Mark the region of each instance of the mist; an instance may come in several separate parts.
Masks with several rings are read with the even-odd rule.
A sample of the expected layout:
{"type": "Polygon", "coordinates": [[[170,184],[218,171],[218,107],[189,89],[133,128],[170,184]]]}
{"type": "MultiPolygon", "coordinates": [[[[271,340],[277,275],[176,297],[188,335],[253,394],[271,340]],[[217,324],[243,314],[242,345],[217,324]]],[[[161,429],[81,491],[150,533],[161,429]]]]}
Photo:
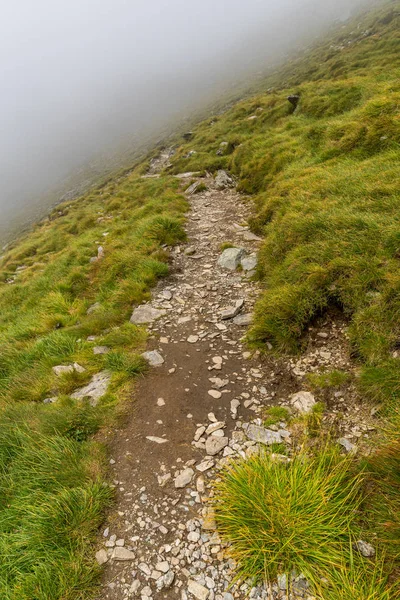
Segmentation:
{"type": "Polygon", "coordinates": [[[141,149],[173,127],[185,122],[195,110],[205,107],[235,84],[278,62],[299,44],[312,39],[337,19],[345,20],[361,0],[161,0],[24,0],[15,0],[11,3],[3,3],[0,27],[0,73],[2,84],[0,100],[0,241],[19,227],[42,215],[70,185],[71,177],[77,182],[94,176],[118,161],[123,152],[141,149]]]}

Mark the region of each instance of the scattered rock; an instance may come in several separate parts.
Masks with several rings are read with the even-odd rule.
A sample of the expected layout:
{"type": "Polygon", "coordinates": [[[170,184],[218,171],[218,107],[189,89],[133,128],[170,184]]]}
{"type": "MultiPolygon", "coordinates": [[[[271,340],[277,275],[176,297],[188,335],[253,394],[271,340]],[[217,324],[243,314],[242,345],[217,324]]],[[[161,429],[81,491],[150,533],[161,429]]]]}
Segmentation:
{"type": "Polygon", "coordinates": [[[283,441],[281,436],[279,432],[268,429],[250,423],[246,430],[246,434],[249,439],[253,441],[269,445],[276,443],[280,443],[283,441]]]}
{"type": "Polygon", "coordinates": [[[208,394],[215,399],[220,399],[222,395],[222,393],[221,392],[217,390],[211,389],[212,390],[208,390],[208,394]]]}
{"type": "Polygon", "coordinates": [[[248,314],[238,315],[233,319],[233,323],[236,325],[241,326],[249,326],[252,322],[253,315],[250,313],[246,313],[248,314]]]}
{"type": "Polygon", "coordinates": [[[241,259],[241,265],[244,271],[252,271],[256,269],[258,261],[257,259],[257,255],[255,253],[245,256],[241,259]]]}
{"type": "Polygon", "coordinates": [[[305,414],[310,412],[316,403],[314,395],[312,393],[305,391],[301,391],[291,396],[291,402],[294,408],[300,413],[305,414]]]}
{"type": "Polygon", "coordinates": [[[211,435],[206,442],[206,451],[207,455],[211,456],[215,456],[220,452],[228,445],[229,441],[228,437],[222,437],[211,435]]]}
{"type": "Polygon", "coordinates": [[[356,450],[356,446],[347,439],[348,438],[343,437],[339,439],[338,438],[338,443],[344,448],[347,453],[350,453],[355,451],[356,450]]]}
{"type": "Polygon", "coordinates": [[[101,308],[101,304],[98,302],[96,302],[87,309],[87,313],[85,314],[89,315],[100,310],[101,308]]]}
{"type": "Polygon", "coordinates": [[[109,558],[106,550],[102,549],[97,552],[96,553],[95,555],[97,562],[100,566],[104,564],[108,561],[109,558]]]}
{"type": "Polygon", "coordinates": [[[186,468],[175,478],[174,482],[175,488],[183,488],[187,486],[191,481],[194,475],[194,471],[190,468],[186,468]]]}
{"type": "Polygon", "coordinates": [[[144,352],[141,356],[148,362],[150,366],[154,367],[158,367],[165,363],[163,356],[156,350],[152,350],[154,351],[148,351],[144,352]]]}
{"type": "Polygon", "coordinates": [[[130,321],[133,324],[144,324],[151,323],[156,320],[160,318],[166,314],[166,309],[156,309],[149,305],[141,305],[134,309],[130,321]]]}
{"type": "Polygon", "coordinates": [[[188,591],[198,600],[207,600],[208,596],[209,596],[210,592],[207,588],[197,582],[193,580],[189,580],[188,583],[188,591]]]}
{"type": "Polygon", "coordinates": [[[199,339],[200,338],[196,335],[191,335],[187,338],[187,342],[192,344],[196,343],[199,339]]]}
{"type": "Polygon", "coordinates": [[[242,248],[226,248],[222,253],[218,260],[218,264],[221,268],[226,269],[233,271],[237,269],[237,268],[241,263],[242,258],[245,254],[245,250],[242,248]]]}
{"type": "Polygon", "coordinates": [[[111,373],[107,371],[103,371],[94,375],[89,383],[85,386],[76,390],[71,396],[72,398],[76,399],[81,400],[85,398],[89,398],[91,406],[96,406],[101,398],[105,395],[109,386],[111,378],[111,373]]]}
{"type": "Polygon", "coordinates": [[[222,310],[220,316],[222,320],[228,320],[233,318],[236,317],[242,308],[244,304],[244,299],[240,299],[235,302],[234,306],[228,307],[226,309],[222,310]]]}
{"type": "Polygon", "coordinates": [[[112,557],[114,560],[121,561],[131,561],[136,559],[136,554],[131,551],[123,547],[115,547],[113,551],[113,553],[112,557]]]}
{"type": "Polygon", "coordinates": [[[215,185],[218,190],[222,190],[234,186],[234,181],[233,179],[226,171],[222,170],[218,170],[215,179],[215,185]]]}
{"type": "Polygon", "coordinates": [[[169,441],[167,439],[154,436],[146,436],[146,439],[150,441],[154,442],[158,444],[163,444],[169,441]]]}
{"type": "Polygon", "coordinates": [[[73,373],[74,369],[73,365],[68,365],[66,366],[60,365],[56,366],[55,365],[52,369],[53,371],[57,377],[67,374],[73,373]]]}
{"type": "Polygon", "coordinates": [[[359,540],[355,542],[354,547],[356,549],[360,552],[361,555],[367,558],[371,558],[375,556],[375,550],[373,546],[367,542],[366,542],[362,540],[359,540]]]}
{"type": "Polygon", "coordinates": [[[93,349],[93,353],[96,355],[102,355],[106,354],[110,352],[110,348],[106,346],[95,346],[93,349]]]}

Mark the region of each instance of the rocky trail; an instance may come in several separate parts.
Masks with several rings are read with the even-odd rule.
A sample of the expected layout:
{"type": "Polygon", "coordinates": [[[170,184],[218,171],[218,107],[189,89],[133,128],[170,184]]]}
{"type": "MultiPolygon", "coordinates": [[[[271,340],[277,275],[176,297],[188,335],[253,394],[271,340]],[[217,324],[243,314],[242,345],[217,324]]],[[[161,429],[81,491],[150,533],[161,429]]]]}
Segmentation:
{"type": "MultiPolygon", "coordinates": [[[[171,250],[171,274],[154,288],[151,302],[133,310],[132,322],[146,324],[151,332],[146,355],[152,369],[137,383],[131,414],[124,426],[112,434],[110,445],[110,465],[117,501],[104,526],[96,558],[104,567],[103,584],[97,600],[195,598],[199,600],[231,600],[237,598],[285,598],[285,584],[275,583],[269,587],[251,587],[251,583],[231,586],[235,565],[218,536],[210,505],[211,485],[219,470],[234,456],[248,456],[257,451],[260,444],[294,444],[293,435],[285,421],[268,428],[263,427],[264,407],[274,404],[289,406],[298,411],[315,402],[314,395],[304,391],[304,376],[323,367],[351,369],[343,318],[325,315],[309,330],[306,352],[294,360],[263,357],[257,352],[250,352],[243,341],[260,285],[252,279],[260,240],[250,232],[247,223],[251,207],[248,200],[237,193],[227,175],[221,171],[215,179],[208,177],[196,180],[186,192],[191,207],[187,225],[188,243],[171,250]],[[195,194],[200,182],[208,188],[195,194]],[[234,247],[221,249],[223,242],[230,242],[234,247]]],[[[365,436],[371,435],[370,414],[363,414],[354,390],[347,386],[323,397],[329,411],[326,416],[335,426],[347,451],[354,451],[365,436]]],[[[299,576],[297,584],[298,597],[308,598],[307,582],[299,576]]],[[[181,174],[183,190],[193,179],[189,174],[181,174]]],[[[154,166],[150,174],[157,177],[154,166]]]]}

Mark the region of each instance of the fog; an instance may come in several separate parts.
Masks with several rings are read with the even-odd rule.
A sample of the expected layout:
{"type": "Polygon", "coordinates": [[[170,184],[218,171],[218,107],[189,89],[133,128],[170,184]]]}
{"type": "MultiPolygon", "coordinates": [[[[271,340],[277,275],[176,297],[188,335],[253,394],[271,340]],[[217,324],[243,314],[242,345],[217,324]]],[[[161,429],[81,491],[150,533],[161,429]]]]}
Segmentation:
{"type": "Polygon", "coordinates": [[[180,123],[200,107],[204,107],[235,84],[282,59],[293,48],[320,33],[336,19],[346,19],[360,0],[152,0],[14,0],[3,4],[0,26],[0,72],[2,87],[0,98],[0,241],[14,226],[25,224],[49,207],[70,184],[71,174],[76,182],[103,170],[127,150],[132,151],[180,123]]]}

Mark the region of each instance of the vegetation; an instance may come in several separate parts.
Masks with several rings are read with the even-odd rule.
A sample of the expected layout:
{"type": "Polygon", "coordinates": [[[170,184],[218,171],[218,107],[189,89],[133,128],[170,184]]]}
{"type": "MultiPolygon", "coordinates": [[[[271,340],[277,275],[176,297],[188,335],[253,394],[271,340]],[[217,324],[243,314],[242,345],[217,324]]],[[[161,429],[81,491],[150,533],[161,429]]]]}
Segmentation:
{"type": "MultiPolygon", "coordinates": [[[[361,364],[357,383],[367,401],[379,402],[387,423],[380,447],[366,460],[342,457],[319,439],[323,405],[318,405],[302,424],[314,438],[287,462],[268,453],[237,463],[221,476],[217,489],[217,521],[222,536],[231,542],[232,555],[239,560],[238,577],[260,579],[296,570],[307,577],[322,600],[388,600],[400,593],[393,583],[400,559],[400,465],[399,461],[400,335],[400,200],[397,177],[400,154],[400,1],[394,0],[369,13],[268,77],[258,94],[195,126],[193,138],[179,147],[166,176],[143,180],[145,164],[72,202],[66,202],[0,257],[0,595],[5,600],[84,600],[94,587],[98,571],[89,548],[112,493],[104,482],[105,456],[92,437],[129,394],[134,377],[145,368],[140,356],[146,331],[128,323],[133,304],[147,300],[150,286],[167,273],[168,247],[184,239],[183,222],[186,204],[173,173],[229,169],[254,202],[253,230],[264,237],[257,274],[265,290],[257,305],[249,342],[264,351],[272,344],[274,351],[297,352],[302,348],[310,321],[333,305],[343,311],[350,321],[349,332],[353,355],[361,364]],[[96,408],[73,399],[70,394],[102,369],[112,373],[110,389],[96,408]],[[352,547],[360,535],[373,541],[378,551],[375,561],[364,560],[352,547]],[[57,377],[52,367],[75,363],[84,368],[57,377]],[[286,97],[294,92],[301,96],[295,111],[286,97]],[[93,354],[94,345],[107,346],[107,354],[93,354]],[[57,396],[55,404],[42,401],[57,396]]],[[[308,382],[314,389],[344,385],[347,374],[335,371],[313,375],[308,382]]],[[[266,414],[267,426],[288,420],[289,415],[277,406],[266,414]]],[[[270,450],[284,455],[286,449],[278,445],[270,450]]]]}
{"type": "MultiPolygon", "coordinates": [[[[193,128],[193,138],[181,147],[173,159],[173,171],[228,169],[237,177],[239,190],[251,196],[256,210],[250,224],[254,232],[265,237],[259,257],[258,278],[266,288],[257,304],[253,327],[247,341],[265,352],[272,345],[274,352],[298,353],[307,341],[307,329],[312,320],[332,307],[343,311],[350,323],[348,331],[352,355],[359,364],[355,381],[366,402],[379,403],[380,413],[388,422],[369,460],[332,457],[329,450],[321,451],[323,405],[319,405],[302,423],[309,436],[298,456],[295,452],[290,463],[281,465],[265,454],[232,466],[217,487],[217,514],[220,533],[230,543],[233,556],[239,561],[239,578],[254,577],[257,581],[294,569],[307,575],[319,599],[353,598],[359,600],[384,600],[399,596],[393,580],[398,580],[400,515],[399,411],[400,389],[400,289],[399,268],[400,246],[400,198],[396,175],[400,156],[400,39],[400,2],[396,0],[381,4],[267,78],[262,91],[193,128]],[[379,549],[375,561],[365,560],[352,550],[352,542],[361,534],[379,549]],[[294,93],[301,97],[295,111],[286,98],[294,93]],[[218,152],[222,140],[229,142],[224,154],[218,152]],[[329,582],[326,588],[321,585],[321,577],[329,582]]],[[[350,374],[333,371],[309,376],[309,387],[320,390],[344,386],[350,374]]],[[[283,416],[269,412],[265,425],[275,425],[283,416]]]]}
{"type": "Polygon", "coordinates": [[[145,330],[129,323],[132,305],[148,299],[149,287],[168,272],[166,247],[184,239],[183,218],[187,203],[177,192],[177,182],[172,178],[142,179],[135,173],[112,182],[76,201],[58,206],[49,217],[5,253],[0,264],[0,465],[0,597],[5,600],[73,600],[87,598],[96,581],[99,570],[94,564],[91,544],[111,496],[110,488],[104,484],[105,458],[100,447],[89,438],[113,415],[115,406],[129,396],[134,376],[145,369],[140,354],[146,337],[145,330]],[[107,369],[112,375],[109,391],[95,408],[85,401],[73,400],[69,395],[75,389],[87,383],[93,374],[107,369]],[[68,365],[75,362],[86,370],[57,377],[51,368],[57,365],[68,365]],[[109,347],[108,354],[93,354],[95,344],[109,347]],[[99,246],[103,246],[104,256],[90,263],[90,258],[97,256],[99,246]],[[44,399],[57,396],[56,403],[43,404],[44,399]]]}

